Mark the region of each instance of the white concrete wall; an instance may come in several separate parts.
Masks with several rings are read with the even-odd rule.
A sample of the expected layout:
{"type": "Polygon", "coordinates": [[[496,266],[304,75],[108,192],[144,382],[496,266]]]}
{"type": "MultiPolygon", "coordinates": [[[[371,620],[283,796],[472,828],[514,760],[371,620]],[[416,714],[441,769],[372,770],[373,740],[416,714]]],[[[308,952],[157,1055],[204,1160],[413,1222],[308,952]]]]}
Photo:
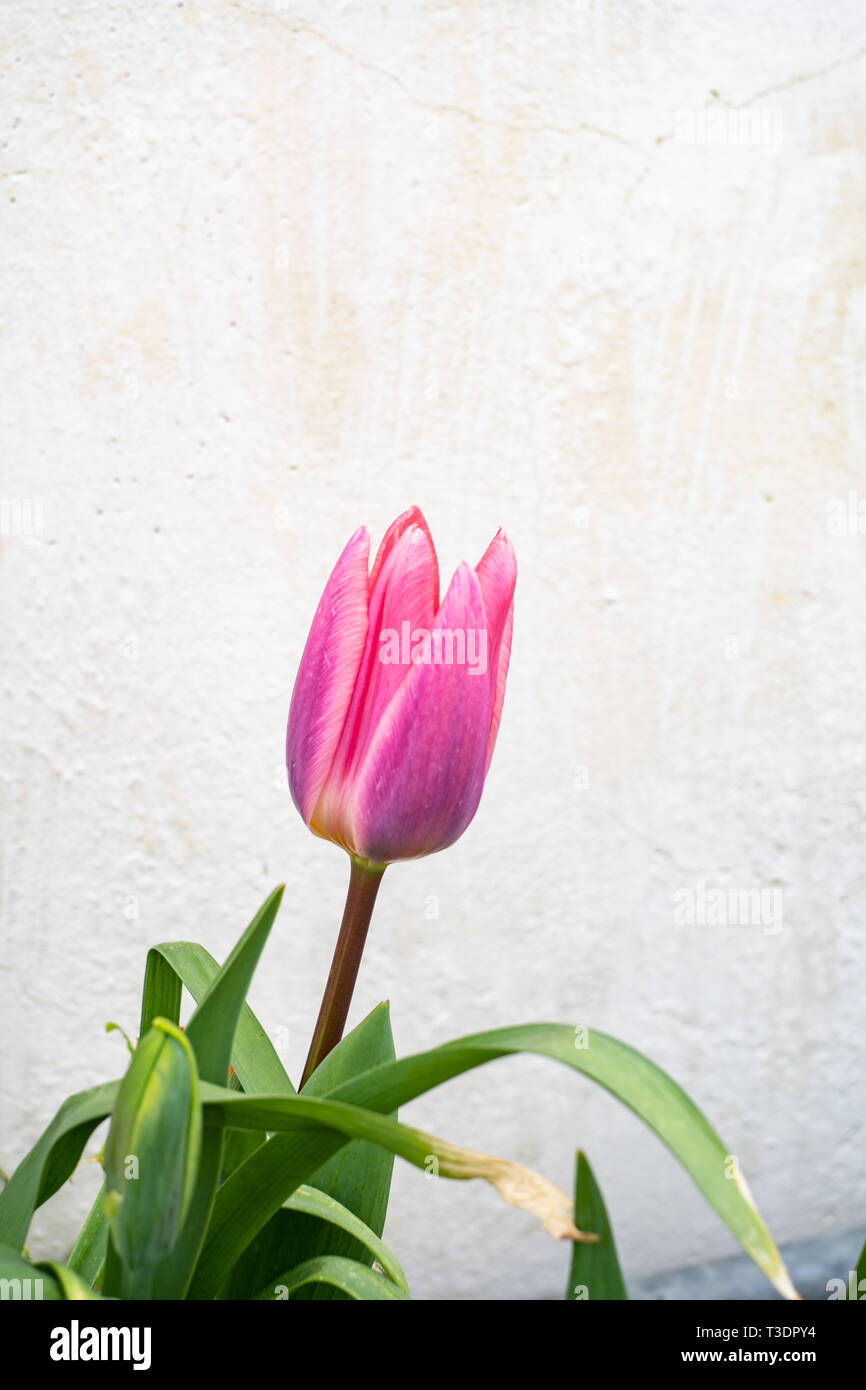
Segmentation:
{"type": "MultiPolygon", "coordinates": [[[[172,2],[2,0],[0,487],[2,526],[2,1165],[14,1166],[67,1092],[119,1073],[126,1053],[108,1018],[135,1030],[144,951],[154,940],[196,937],[222,957],[272,885],[286,879],[286,901],[251,1000],[299,1071],[343,904],[346,859],[304,830],[287,794],[282,748],[290,690],[318,594],[344,540],[363,521],[376,535],[412,500],[426,510],[447,574],[506,524],[520,562],[513,660],[499,746],[478,818],[453,850],[387,871],[351,1021],[388,995],[404,1053],[481,1027],[535,1019],[587,1022],[627,1039],[673,1071],[725,1136],[778,1240],[864,1223],[864,679],[866,443],[866,12],[857,0],[473,3],[172,2]],[[687,925],[675,909],[696,886],[781,890],[782,924],[687,925]]],[[[501,1061],[406,1108],[412,1123],[531,1164],[568,1187],[574,1147],[586,1147],[609,1200],[627,1273],[635,1275],[733,1249],[733,1242],[660,1144],[608,1096],[551,1064],[501,1061]]],[[[478,1185],[437,1184],[399,1167],[389,1231],[419,1298],[559,1296],[568,1254],[478,1185]]],[[[39,1215],[31,1248],[61,1255],[97,1184],[92,1164],[39,1215]]]]}

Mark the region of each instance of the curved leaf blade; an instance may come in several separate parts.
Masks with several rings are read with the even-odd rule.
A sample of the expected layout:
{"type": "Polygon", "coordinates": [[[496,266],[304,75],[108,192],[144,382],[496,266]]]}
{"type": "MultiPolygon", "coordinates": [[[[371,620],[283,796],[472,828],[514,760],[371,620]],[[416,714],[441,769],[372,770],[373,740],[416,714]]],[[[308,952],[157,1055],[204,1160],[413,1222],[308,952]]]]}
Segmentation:
{"type": "Polygon", "coordinates": [[[284,1203],[284,1209],[314,1218],[344,1232],[366,1249],[372,1260],[379,1264],[387,1277],[408,1295],[409,1289],[405,1273],[399,1261],[387,1245],[361,1219],[331,1196],[303,1183],[284,1203]]]}
{"type": "Polygon", "coordinates": [[[303,1167],[317,1166],[314,1145],[296,1145],[288,1154],[279,1141],[279,1132],[310,1131],[305,1137],[336,1148],[348,1138],[361,1138],[379,1144],[427,1172],[433,1159],[438,1175],[464,1181],[481,1177],[496,1187],[504,1201],[533,1212],[554,1237],[586,1238],[572,1224],[570,1199],[553,1184],[517,1164],[459,1146],[393,1120],[377,1112],[326,1098],[245,1096],[210,1085],[202,1085],[202,1098],[208,1120],[228,1127],[253,1128],[274,1133],[274,1137],[231,1174],[219,1192],[208,1239],[191,1286],[190,1297],[215,1298],[224,1283],[236,1252],[242,1251],[259,1228],[259,1215],[263,1210],[261,1181],[265,1174],[260,1159],[269,1152],[279,1162],[279,1172],[270,1164],[271,1194],[275,1184],[289,1193],[304,1179],[297,1175],[303,1167]]]}
{"type": "Polygon", "coordinates": [[[97,1288],[104,1264],[108,1241],[108,1227],[103,1206],[106,1188],[104,1182],[97,1195],[67,1260],[67,1266],[85,1280],[91,1288],[97,1288]]]}
{"type": "Polygon", "coordinates": [[[38,1269],[48,1271],[58,1282],[64,1301],[102,1301],[101,1295],[93,1290],[74,1270],[60,1263],[52,1261],[44,1261],[39,1264],[38,1269]]]}
{"type": "MultiPolygon", "coordinates": [[[[224,1299],[250,1298],[290,1264],[299,1264],[326,1254],[340,1255],[361,1263],[373,1262],[365,1246],[345,1231],[288,1208],[285,1204],[272,1215],[235,1264],[219,1296],[224,1299]]],[[[365,1140],[354,1140],[341,1146],[330,1160],[307,1176],[310,1186],[328,1193],[360,1219],[380,1237],[385,1221],[394,1158],[392,1152],[365,1140]]],[[[379,1005],[333,1048],[308,1081],[302,1094],[320,1096],[344,1081],[395,1057],[387,1003],[379,1005]]],[[[335,1286],[316,1281],[295,1297],[308,1301],[332,1300],[344,1297],[335,1286]]],[[[250,1139],[255,1131],[227,1130],[238,1157],[226,1176],[258,1146],[251,1142],[244,1153],[237,1139],[250,1139]]]]}
{"type": "Polygon", "coordinates": [[[269,1284],[256,1295],[257,1301],[289,1298],[294,1293],[311,1284],[326,1284],[338,1290],[354,1301],[406,1301],[409,1296],[407,1292],[368,1267],[342,1256],[320,1256],[307,1261],[282,1274],[273,1284],[269,1284]]]}
{"type": "Polygon", "coordinates": [[[622,1301],[628,1298],[618,1259],[613,1233],[603,1198],[588,1161],[582,1151],[578,1151],[575,1172],[575,1222],[580,1228],[597,1234],[599,1240],[594,1243],[575,1243],[573,1247],[568,1287],[566,1298],[573,1301],[586,1299],[612,1301],[622,1301]]]}
{"type": "Polygon", "coordinates": [[[19,1249],[23,1246],[34,1210],[59,1189],[75,1168],[87,1139],[99,1123],[111,1114],[121,1082],[116,1081],[72,1095],[60,1107],[51,1123],[13,1174],[0,1196],[0,1242],[19,1249]]]}
{"type": "MultiPolygon", "coordinates": [[[[186,1037],[191,1045],[202,1082],[221,1083],[227,1081],[237,1032],[245,1007],[245,997],[281,902],[284,886],[279,884],[260,908],[203,995],[186,1028],[186,1037]]],[[[223,1163],[224,1137],[222,1131],[211,1130],[204,1135],[196,1185],[184,1225],[175,1247],[157,1269],[153,1285],[155,1297],[175,1300],[184,1296],[205,1238],[223,1163]]],[[[256,1055],[264,1051],[257,1038],[256,1055]]],[[[253,1016],[250,1010],[247,1020],[248,1029],[253,1016]]]]}
{"type": "MultiPolygon", "coordinates": [[[[382,1065],[337,1087],[328,1099],[387,1113],[462,1072],[514,1053],[526,1052],[556,1060],[602,1085],[646,1123],[678,1159],[724,1223],[783,1296],[797,1297],[784,1264],[739,1171],[730,1164],[731,1155],[711,1126],[678,1084],[646,1057],[606,1034],[561,1024],[528,1024],[469,1036],[420,1054],[382,1065]]],[[[237,1256],[253,1234],[306,1176],[313,1156],[330,1156],[338,1142],[333,1136],[306,1134],[295,1138],[277,1135],[253,1155],[220,1189],[214,1209],[213,1221],[193,1283],[208,1289],[237,1256]],[[234,1181],[242,1173],[246,1192],[234,1181]]]]}

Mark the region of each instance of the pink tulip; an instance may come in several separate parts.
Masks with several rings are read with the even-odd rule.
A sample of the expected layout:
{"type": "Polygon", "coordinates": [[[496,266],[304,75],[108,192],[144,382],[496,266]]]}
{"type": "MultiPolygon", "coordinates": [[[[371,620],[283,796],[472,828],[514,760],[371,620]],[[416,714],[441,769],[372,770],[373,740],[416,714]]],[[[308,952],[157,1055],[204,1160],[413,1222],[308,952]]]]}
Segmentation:
{"type": "Polygon", "coordinates": [[[369,538],[363,526],[351,537],[330,576],[315,615],[294,688],[287,729],[287,762],[291,794],[304,820],[316,834],[340,844],[355,858],[379,865],[430,854],[455,842],[472,820],[480,800],[499,725],[510,652],[516,567],[513,547],[503,531],[497,533],[475,569],[461,562],[440,607],[436,553],[426,521],[418,508],[413,506],[390,525],[368,575],[369,538]]]}

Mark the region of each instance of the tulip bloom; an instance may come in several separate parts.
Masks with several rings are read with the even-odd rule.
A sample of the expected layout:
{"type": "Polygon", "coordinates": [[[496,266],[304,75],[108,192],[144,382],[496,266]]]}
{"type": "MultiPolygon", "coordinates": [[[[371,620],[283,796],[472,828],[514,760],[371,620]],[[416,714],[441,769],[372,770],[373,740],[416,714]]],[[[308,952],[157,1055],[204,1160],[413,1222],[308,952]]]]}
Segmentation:
{"type": "Polygon", "coordinates": [[[474,570],[463,562],[456,571],[440,607],[437,558],[429,530],[421,512],[414,506],[391,523],[368,573],[369,538],[363,526],[349,540],[326,585],[303,654],[290,706],[286,751],[290,790],[302,817],[316,834],[340,844],[352,857],[349,890],[337,944],[301,1083],[302,1088],[342,1036],[379,885],[387,863],[431,854],[453,843],[465,830],[477,810],[499,727],[510,650],[516,569],[513,548],[500,530],[474,570]]]}
{"type": "Polygon", "coordinates": [[[390,525],[368,575],[369,538],[363,526],[351,537],[331,574],[314,617],[293,692],[287,730],[287,763],[292,799],[313,832],[342,845],[352,856],[375,866],[431,854],[457,841],[477,811],[499,726],[510,652],[516,570],[513,546],[500,530],[475,568],[461,563],[440,606],[437,557],[424,515],[414,506],[390,525]]]}

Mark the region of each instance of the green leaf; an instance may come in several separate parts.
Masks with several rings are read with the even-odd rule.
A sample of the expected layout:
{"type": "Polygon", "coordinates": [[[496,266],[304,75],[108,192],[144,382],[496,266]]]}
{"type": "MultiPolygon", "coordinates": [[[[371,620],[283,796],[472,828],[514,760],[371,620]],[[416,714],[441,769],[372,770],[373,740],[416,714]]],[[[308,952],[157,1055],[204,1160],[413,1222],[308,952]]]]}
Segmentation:
{"type": "Polygon", "coordinates": [[[129,1036],[120,1024],[110,1021],[105,1024],[105,1032],[110,1033],[117,1030],[123,1037],[126,1043],[127,1048],[130,1055],[134,1054],[135,1046],[129,1036]]]}
{"type": "Polygon", "coordinates": [[[100,1301],[100,1295],[94,1292],[77,1273],[61,1263],[50,1261],[43,1261],[34,1264],[9,1246],[3,1245],[0,1249],[0,1301],[100,1301]]]}
{"type": "Polygon", "coordinates": [[[568,1300],[624,1300],[628,1297],[619,1264],[612,1229],[601,1193],[585,1155],[578,1150],[576,1165],[575,1186],[575,1223],[581,1231],[594,1233],[600,1238],[595,1242],[575,1242],[573,1246],[568,1288],[566,1294],[568,1300]]]}
{"type": "MultiPolygon", "coordinates": [[[[139,1036],[144,1037],[149,1031],[158,1016],[179,1025],[182,993],[182,980],[166,955],[164,947],[158,946],[148,951],[142,995],[142,1006],[139,1030],[139,1036]]],[[[214,961],[214,975],[218,968],[214,961]]]]}
{"type": "MultiPolygon", "coordinates": [[[[272,1132],[313,1131],[309,1138],[328,1141],[332,1147],[341,1144],[340,1134],[377,1143],[426,1171],[435,1171],[439,1176],[465,1180],[482,1176],[496,1186],[504,1200],[535,1213],[552,1235],[580,1237],[571,1220],[571,1200],[556,1187],[519,1165],[462,1147],[397,1122],[377,1112],[324,1098],[243,1096],[224,1088],[204,1085],[202,1094],[208,1122],[272,1132]],[[337,1131],[333,1136],[315,1134],[323,1130],[337,1131]]],[[[262,1206],[260,1158],[268,1152],[281,1155],[281,1171],[270,1173],[271,1181],[290,1192],[304,1179],[302,1172],[316,1166],[319,1149],[299,1144],[288,1154],[274,1137],[237,1169],[220,1189],[207,1244],[191,1286],[191,1297],[208,1298],[217,1296],[225,1280],[227,1266],[221,1257],[243,1249],[250,1239],[244,1225],[254,1233],[262,1206]],[[236,1202],[224,1202],[227,1191],[232,1194],[236,1202]]]]}
{"type": "MultiPolygon", "coordinates": [[[[190,1208],[197,1178],[202,1139],[202,1116],[196,1060],[189,1042],[177,1026],[159,1018],[138,1045],[118,1094],[105,1151],[106,1194],[104,1207],[112,1239],[124,1269],[123,1290],[131,1297],[128,1275],[151,1270],[172,1251],[190,1208]]],[[[106,1294],[122,1291],[106,1286],[106,1294]]]]}
{"type": "Polygon", "coordinates": [[[229,956],[202,999],[185,1030],[195,1052],[201,1080],[224,1085],[228,1075],[235,1032],[244,1001],[255,969],[279,907],[285,886],[280,885],[268,898],[229,956]]]}
{"type": "Polygon", "coordinates": [[[105,1184],[99,1191],[67,1261],[67,1265],[81,1277],[92,1288],[96,1288],[104,1265],[108,1240],[108,1227],[104,1211],[105,1184]]]}
{"type": "MultiPolygon", "coordinates": [[[[185,986],[196,1002],[202,1000],[218,975],[220,967],[212,955],[202,946],[188,942],[162,943],[149,951],[146,970],[145,997],[156,1005],[161,997],[165,997],[167,981],[171,980],[177,991],[177,1014],[162,1010],[163,1017],[179,1018],[181,985],[185,986]]],[[[231,1062],[244,1090],[250,1092],[295,1094],[294,1089],[276,1052],[260,1022],[245,1002],[240,1011],[231,1056],[231,1062]]],[[[143,1008],[142,1022],[152,1021],[152,1013],[143,1008]]]]}
{"type": "MultiPolygon", "coordinates": [[[[252,1152],[266,1142],[266,1136],[257,1132],[228,1129],[224,1131],[219,1182],[224,1182],[231,1172],[250,1156],[252,1152]]],[[[238,1091],[244,1091],[235,1072],[231,1071],[228,1082],[229,1088],[238,1091]]]]}
{"type": "MultiPolygon", "coordinates": [[[[186,1035],[194,1051],[202,1082],[223,1083],[227,1080],[235,1037],[244,1008],[245,996],[279,907],[284,889],[281,884],[266,900],[208,987],[186,1029],[186,1035]]],[[[197,1182],[184,1226],[175,1247],[156,1272],[153,1288],[156,1298],[175,1299],[184,1297],[205,1237],[223,1164],[224,1138],[222,1131],[212,1129],[204,1136],[197,1182]]],[[[255,1041],[255,1056],[267,1055],[258,1037],[255,1041]]],[[[237,1069],[246,1068],[245,1056],[237,1069]]]]}
{"type": "Polygon", "coordinates": [[[366,1266],[340,1256],[324,1256],[309,1260],[291,1269],[261,1290],[256,1296],[257,1300],[272,1300],[289,1298],[299,1290],[311,1284],[327,1284],[340,1291],[352,1300],[373,1301],[405,1301],[409,1296],[407,1292],[366,1266]]]}
{"type": "MultiPolygon", "coordinates": [[[[179,1018],[182,986],[186,987],[197,1004],[202,1004],[221,973],[221,968],[211,954],[201,945],[185,941],[160,944],[149,951],[146,965],[141,1022],[142,1032],[146,1031],[155,1016],[160,1015],[177,1022],[179,1018]]],[[[230,1061],[245,1091],[263,1090],[269,1093],[294,1093],[294,1089],[263,1027],[247,1004],[241,1003],[230,1061]]],[[[250,978],[258,957],[247,956],[239,962],[235,959],[245,945],[261,951],[279,905],[283,889],[281,885],[270,895],[223,968],[233,965],[244,971],[251,965],[250,978]]]]}
{"type": "Polygon", "coordinates": [[[224,1136],[224,1142],[220,1178],[220,1182],[224,1182],[229,1175],[257,1149],[266,1141],[266,1137],[259,1132],[236,1130],[226,1130],[224,1136]]]}
{"type": "Polygon", "coordinates": [[[53,1277],[49,1271],[41,1269],[27,1261],[17,1250],[8,1245],[0,1244],[0,1300],[41,1301],[63,1301],[64,1295],[57,1279],[53,1277]]]}
{"type": "Polygon", "coordinates": [[[284,1204],[285,1209],[314,1218],[348,1234],[356,1244],[366,1248],[370,1258],[381,1266],[386,1276],[408,1294],[408,1284],[402,1266],[388,1246],[352,1212],[335,1200],[332,1196],[306,1185],[300,1185],[284,1204]]]}
{"type": "MultiPolygon", "coordinates": [[[[769,1279],[787,1297],[794,1292],[775,1246],[722,1142],[682,1090],[646,1058],[604,1034],[573,1029],[567,1025],[536,1024],[475,1035],[412,1057],[384,1064],[339,1086],[331,1098],[385,1114],[450,1078],[489,1061],[521,1051],[553,1058],[603,1085],[645,1121],[680,1160],[708,1200],[769,1279]]],[[[214,1297],[239,1254],[284,1200],[346,1141],[340,1134],[320,1131],[273,1136],[230,1176],[219,1190],[206,1242],[192,1282],[197,1296],[214,1297]]],[[[56,1191],[72,1170],[92,1129],[110,1112],[119,1087],[117,1082],[70,1097],[0,1195],[0,1240],[18,1249],[23,1244],[34,1208],[56,1191]]]]}
{"type": "MultiPolygon", "coordinates": [[[[329,1194],[358,1217],[380,1237],[384,1229],[395,1157],[386,1148],[361,1140],[355,1140],[343,1146],[311,1176],[311,1186],[329,1194]]],[[[388,1003],[383,1003],[337,1045],[310,1077],[301,1094],[323,1097],[348,1079],[395,1057],[388,1003]]],[[[284,1234],[290,1243],[283,1246],[283,1255],[288,1250],[301,1262],[325,1255],[342,1256],[354,1262],[371,1265],[371,1255],[349,1232],[337,1233],[333,1227],[295,1217],[284,1234]]],[[[346,1290],[326,1282],[315,1282],[295,1298],[317,1301],[330,1300],[346,1296],[346,1290]]]]}
{"type": "MultiPolygon", "coordinates": [[[[220,1296],[229,1299],[248,1299],[285,1269],[290,1259],[293,1265],[324,1254],[341,1255],[363,1263],[372,1263],[366,1248],[349,1234],[285,1207],[276,1211],[234,1266],[220,1296]]],[[[328,1193],[380,1236],[384,1227],[394,1156],[380,1146],[363,1141],[354,1141],[339,1148],[332,1161],[309,1175],[310,1185],[328,1193]]],[[[344,1038],[321,1063],[304,1088],[303,1095],[322,1095],[348,1078],[395,1057],[387,1004],[381,1004],[344,1038]]],[[[313,1282],[298,1296],[304,1300],[332,1300],[344,1297],[334,1286],[313,1282]]]]}
{"type": "Polygon", "coordinates": [[[72,1095],[61,1106],[51,1123],[14,1173],[0,1196],[0,1242],[19,1250],[24,1243],[34,1210],[56,1192],[74,1170],[87,1139],[98,1124],[110,1114],[121,1084],[116,1081],[72,1095]]]}
{"type": "MultiPolygon", "coordinates": [[[[313,1175],[312,1186],[327,1192],[357,1215],[380,1237],[385,1225],[393,1166],[393,1155],[376,1145],[358,1141],[345,1146],[313,1175]]],[[[307,1096],[326,1097],[347,1081],[394,1059],[395,1055],[388,1002],[378,1006],[324,1058],[301,1092],[307,1096]]],[[[355,1260],[364,1258],[350,1240],[335,1250],[329,1247],[327,1253],[341,1254],[355,1260]]],[[[396,1119],[396,1109],[390,1113],[396,1119]]]]}
{"type": "MultiPolygon", "coordinates": [[[[94,1127],[111,1113],[120,1083],[116,1081],[77,1093],[63,1103],[51,1123],[0,1193],[0,1241],[19,1249],[23,1244],[35,1209],[51,1197],[70,1176],[94,1127]]],[[[142,1018],[143,1031],[148,1031],[158,1011],[171,1022],[179,1020],[181,988],[184,983],[196,1000],[203,1000],[221,972],[215,961],[202,948],[181,943],[159,947],[149,953],[145,978],[142,1018]]],[[[271,1092],[294,1094],[293,1088],[258,1020],[244,1004],[238,1020],[232,1061],[246,1090],[265,1084],[271,1092]]],[[[260,951],[262,943],[257,936],[265,918],[272,920],[279,902],[279,888],[266,902],[226,965],[235,964],[239,948],[251,936],[260,951]]],[[[209,1171],[213,1166],[213,1154],[207,1154],[209,1171]]],[[[218,1162],[211,1181],[215,1184],[219,1169],[218,1162]]],[[[221,1138],[211,1143],[221,1150],[221,1138]]],[[[202,1155],[202,1169],[207,1155],[202,1155]]]]}
{"type": "MultiPolygon", "coordinates": [[[[773,1241],[728,1150],[682,1089],[646,1057],[603,1033],[561,1024],[529,1024],[470,1036],[418,1055],[382,1065],[337,1087],[328,1098],[386,1113],[453,1077],[485,1063],[522,1051],[554,1059],[598,1082],[634,1111],[672,1151],[729,1229],[778,1290],[788,1298],[796,1294],[773,1241]]],[[[218,1193],[208,1237],[192,1284],[206,1297],[213,1296],[242,1250],[298,1183],[307,1181],[312,1164],[319,1164],[335,1152],[336,1136],[303,1134],[294,1137],[275,1135],[229,1178],[218,1193]]]]}
{"type": "Polygon", "coordinates": [[[51,1261],[40,1262],[38,1269],[48,1271],[57,1281],[65,1301],[101,1301],[101,1295],[95,1291],[73,1270],[63,1264],[51,1261]]]}
{"type": "MultiPolygon", "coordinates": [[[[143,1037],[158,1015],[178,1024],[180,1014],[182,987],[186,986],[197,1005],[202,1002],[220,975],[221,969],[214,957],[202,946],[187,941],[160,944],[148,952],[143,990],[140,1030],[143,1037]]],[[[235,1074],[243,1081],[244,1089],[293,1094],[294,1089],[264,1029],[249,1006],[244,1001],[237,1020],[231,1059],[235,1074]]],[[[223,1141],[216,1135],[206,1136],[202,1170],[211,1174],[209,1186],[213,1186],[213,1171],[219,1161],[222,1177],[264,1140],[258,1135],[226,1135],[226,1143],[218,1157],[223,1141]]],[[[243,938],[253,937],[253,948],[261,949],[280,902],[281,887],[265,903],[243,938]]],[[[97,1251],[100,1265],[104,1259],[107,1242],[107,1227],[100,1199],[88,1218],[87,1242],[97,1251]]],[[[209,1211],[213,1191],[200,1197],[202,1207],[209,1211]]],[[[92,1268],[93,1261],[87,1266],[95,1281],[99,1271],[92,1268]]],[[[74,1254],[78,1260],[84,1257],[77,1242],[74,1254]]],[[[86,1237],[83,1230],[78,1242],[86,1237]]]]}

